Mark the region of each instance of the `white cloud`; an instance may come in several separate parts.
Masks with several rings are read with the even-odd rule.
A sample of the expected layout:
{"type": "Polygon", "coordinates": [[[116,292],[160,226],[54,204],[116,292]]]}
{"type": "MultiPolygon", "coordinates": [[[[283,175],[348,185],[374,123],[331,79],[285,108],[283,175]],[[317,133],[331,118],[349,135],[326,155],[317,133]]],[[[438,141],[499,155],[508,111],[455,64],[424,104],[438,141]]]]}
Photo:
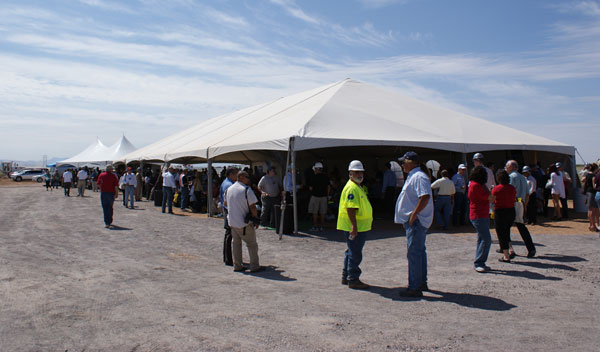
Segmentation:
{"type": "Polygon", "coordinates": [[[370,8],[380,8],[398,4],[405,4],[412,0],[356,0],[365,7],[370,8]]]}
{"type": "Polygon", "coordinates": [[[122,12],[133,14],[131,13],[135,13],[133,10],[125,6],[121,3],[112,2],[103,0],[80,0],[78,1],[86,5],[106,10],[114,11],[124,13],[122,12]]]}

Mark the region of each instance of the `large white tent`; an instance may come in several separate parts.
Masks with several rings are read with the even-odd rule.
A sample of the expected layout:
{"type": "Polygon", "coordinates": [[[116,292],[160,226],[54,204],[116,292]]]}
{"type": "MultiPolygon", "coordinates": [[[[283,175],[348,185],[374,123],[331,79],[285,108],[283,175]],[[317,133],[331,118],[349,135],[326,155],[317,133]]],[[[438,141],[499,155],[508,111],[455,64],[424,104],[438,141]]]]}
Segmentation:
{"type": "Polygon", "coordinates": [[[339,82],[213,118],[181,132],[175,134],[125,156],[126,160],[158,160],[167,161],[189,157],[218,160],[248,160],[248,152],[266,150],[288,151],[292,140],[295,151],[332,147],[351,146],[412,146],[466,153],[491,150],[526,150],[547,151],[573,156],[574,147],[485,120],[436,106],[377,87],[349,79],[339,82]]]}
{"type": "MultiPolygon", "coordinates": [[[[349,79],[213,118],[188,129],[165,138],[125,156],[125,162],[146,160],[171,162],[208,160],[209,164],[213,161],[264,161],[263,151],[288,151],[288,163],[295,165],[295,152],[323,148],[369,146],[419,147],[461,153],[466,161],[466,153],[501,150],[542,151],[574,156],[575,147],[462,113],[453,111],[411,98],[398,93],[349,79]]],[[[211,186],[211,173],[209,173],[209,189],[211,186]]],[[[297,217],[295,216],[295,229],[297,233],[297,217]]],[[[296,209],[296,197],[294,193],[294,209],[296,209]]]]}
{"type": "Polygon", "coordinates": [[[97,165],[104,165],[123,158],[123,156],[135,151],[136,149],[127,138],[123,135],[119,140],[109,147],[105,146],[98,137],[96,141],[81,152],[71,158],[58,162],[57,165],[62,165],[69,164],[77,166],[90,165],[94,166],[97,165]]]}

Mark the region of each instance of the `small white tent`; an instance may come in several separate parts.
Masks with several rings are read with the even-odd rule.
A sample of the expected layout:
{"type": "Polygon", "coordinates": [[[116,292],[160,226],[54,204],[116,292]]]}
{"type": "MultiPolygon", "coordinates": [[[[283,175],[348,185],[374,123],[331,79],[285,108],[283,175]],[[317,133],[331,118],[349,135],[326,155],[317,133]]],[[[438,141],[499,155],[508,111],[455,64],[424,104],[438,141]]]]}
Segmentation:
{"type": "Polygon", "coordinates": [[[88,166],[94,166],[105,165],[116,160],[120,160],[123,156],[136,150],[129,140],[123,135],[119,140],[109,147],[105,146],[97,137],[97,141],[78,154],[68,159],[58,162],[57,165],[69,164],[79,166],[87,165],[88,166]]]}
{"type": "Polygon", "coordinates": [[[130,141],[123,135],[119,140],[109,147],[107,149],[106,154],[102,157],[107,161],[117,161],[122,159],[126,155],[135,151],[136,149],[130,141]]]}
{"type": "Polygon", "coordinates": [[[109,148],[101,142],[99,138],[97,138],[96,141],[89,146],[81,152],[74,156],[65,160],[56,163],[57,166],[62,165],[66,165],[68,164],[78,166],[86,164],[90,164],[91,162],[96,160],[100,155],[104,155],[109,148]]]}

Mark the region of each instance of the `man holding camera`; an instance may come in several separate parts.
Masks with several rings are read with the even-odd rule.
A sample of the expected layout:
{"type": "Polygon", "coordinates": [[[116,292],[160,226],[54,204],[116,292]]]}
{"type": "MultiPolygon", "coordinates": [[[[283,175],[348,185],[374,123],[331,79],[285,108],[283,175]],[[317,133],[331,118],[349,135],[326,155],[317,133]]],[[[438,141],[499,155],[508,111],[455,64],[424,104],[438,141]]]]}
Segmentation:
{"type": "Polygon", "coordinates": [[[250,258],[250,263],[249,272],[257,272],[265,269],[259,265],[258,247],[255,230],[258,226],[260,221],[257,217],[257,209],[256,207],[257,199],[250,187],[251,181],[248,173],[244,171],[240,171],[237,175],[237,182],[227,189],[225,195],[225,205],[228,211],[227,216],[227,220],[232,232],[232,251],[234,272],[241,272],[247,270],[242,264],[242,239],[246,244],[250,258]]]}

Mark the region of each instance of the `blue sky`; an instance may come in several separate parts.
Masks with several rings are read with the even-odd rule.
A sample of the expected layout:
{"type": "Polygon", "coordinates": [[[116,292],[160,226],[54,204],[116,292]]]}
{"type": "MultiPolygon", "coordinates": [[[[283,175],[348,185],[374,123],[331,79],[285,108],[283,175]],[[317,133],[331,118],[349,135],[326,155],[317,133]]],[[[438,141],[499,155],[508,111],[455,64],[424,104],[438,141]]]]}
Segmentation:
{"type": "Polygon", "coordinates": [[[183,0],[145,0],[113,1],[105,0],[37,1],[5,0],[0,3],[0,159],[40,160],[42,155],[68,157],[78,153],[98,137],[106,144],[113,144],[123,132],[139,148],[207,118],[347,78],[389,88],[409,96],[576,146],[586,161],[600,158],[596,142],[600,125],[600,1],[366,0],[327,1],[273,0],[223,0],[205,1],[183,0]]]}

